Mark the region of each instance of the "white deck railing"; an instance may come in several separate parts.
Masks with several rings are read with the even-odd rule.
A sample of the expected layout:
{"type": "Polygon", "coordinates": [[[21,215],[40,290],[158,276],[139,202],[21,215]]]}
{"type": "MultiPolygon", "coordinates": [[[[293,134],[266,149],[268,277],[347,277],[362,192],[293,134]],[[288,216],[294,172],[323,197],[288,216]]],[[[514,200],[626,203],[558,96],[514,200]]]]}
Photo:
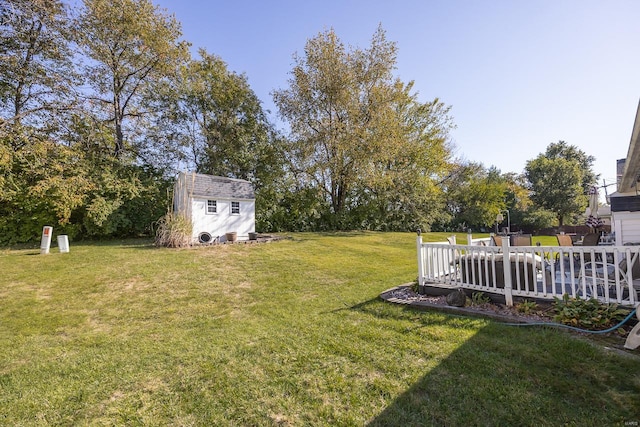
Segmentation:
{"type": "Polygon", "coordinates": [[[462,288],[504,295],[507,305],[513,305],[513,296],[551,300],[566,293],[572,297],[586,299],[595,298],[605,303],[615,303],[626,306],[636,307],[640,305],[640,246],[596,246],[592,247],[526,246],[509,246],[508,239],[503,239],[503,246],[485,246],[489,239],[467,239],[470,244],[460,245],[455,241],[423,243],[419,235],[417,240],[418,256],[418,281],[421,290],[426,286],[446,288],[462,288]]]}

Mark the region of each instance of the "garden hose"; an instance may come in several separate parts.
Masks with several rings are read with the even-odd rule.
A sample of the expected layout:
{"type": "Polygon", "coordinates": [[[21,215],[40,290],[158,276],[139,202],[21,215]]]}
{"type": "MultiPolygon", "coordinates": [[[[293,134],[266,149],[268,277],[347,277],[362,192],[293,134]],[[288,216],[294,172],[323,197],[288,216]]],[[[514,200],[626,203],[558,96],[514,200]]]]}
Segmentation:
{"type": "Polygon", "coordinates": [[[595,334],[603,334],[608,333],[614,331],[620,327],[632,318],[636,312],[637,308],[634,308],[625,319],[618,324],[612,327],[605,330],[599,330],[595,331],[584,329],[578,328],[573,326],[556,323],[539,322],[527,323],[506,323],[507,326],[549,326],[566,328],[580,332],[595,334]]]}

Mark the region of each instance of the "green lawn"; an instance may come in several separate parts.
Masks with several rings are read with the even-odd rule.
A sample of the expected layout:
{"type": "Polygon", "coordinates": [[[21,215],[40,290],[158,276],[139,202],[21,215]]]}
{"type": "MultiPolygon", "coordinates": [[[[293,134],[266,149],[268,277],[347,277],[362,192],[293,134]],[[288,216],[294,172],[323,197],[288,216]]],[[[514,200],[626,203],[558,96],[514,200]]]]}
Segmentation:
{"type": "MultiPolygon", "coordinates": [[[[623,355],[555,329],[516,328],[485,320],[416,311],[377,299],[382,290],[416,279],[415,233],[342,233],[338,234],[294,234],[292,239],[267,244],[218,246],[185,250],[158,249],[143,241],[82,244],[71,242],[71,253],[40,255],[38,250],[0,250],[0,425],[138,425],[215,426],[360,425],[385,426],[438,425],[574,425],[578,426],[637,425],[640,419],[640,355],[623,355]]],[[[447,234],[426,234],[425,240],[442,240],[447,234]]]]}

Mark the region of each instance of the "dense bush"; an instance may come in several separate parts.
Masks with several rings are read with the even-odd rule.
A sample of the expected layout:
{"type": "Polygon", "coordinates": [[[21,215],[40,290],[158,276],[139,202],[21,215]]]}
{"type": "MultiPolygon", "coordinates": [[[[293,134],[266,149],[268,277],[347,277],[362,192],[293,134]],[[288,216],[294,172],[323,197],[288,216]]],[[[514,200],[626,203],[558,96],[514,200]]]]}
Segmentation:
{"type": "Polygon", "coordinates": [[[564,294],[562,299],[556,297],[554,303],[554,320],[561,323],[572,326],[586,329],[599,330],[608,328],[621,321],[628,314],[628,310],[619,309],[616,304],[601,304],[598,300],[594,298],[586,300],[575,298],[570,298],[568,294],[564,294]]]}

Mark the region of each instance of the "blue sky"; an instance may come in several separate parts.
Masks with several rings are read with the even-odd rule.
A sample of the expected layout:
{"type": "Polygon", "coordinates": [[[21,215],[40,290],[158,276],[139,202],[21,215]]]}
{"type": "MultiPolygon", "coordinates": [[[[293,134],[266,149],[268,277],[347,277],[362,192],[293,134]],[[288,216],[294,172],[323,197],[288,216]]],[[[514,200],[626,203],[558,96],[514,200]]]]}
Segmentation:
{"type": "Polygon", "coordinates": [[[366,48],[379,24],[386,30],[388,39],[397,43],[399,51],[396,74],[405,82],[413,80],[421,102],[437,97],[452,108],[451,112],[457,127],[451,134],[458,158],[496,166],[503,172],[522,172],[526,162],[544,151],[549,143],[563,140],[596,157],[595,169],[608,183],[615,181],[615,161],[626,156],[640,93],[640,24],[640,0],[496,0],[382,1],[340,0],[257,1],[155,0],[155,4],[173,14],[182,23],[184,39],[192,43],[194,53],[201,47],[225,60],[232,71],[246,74],[251,86],[275,121],[276,113],[270,93],[275,89],[286,88],[294,52],[302,53],[306,40],[332,27],[345,45],[366,48]]]}

